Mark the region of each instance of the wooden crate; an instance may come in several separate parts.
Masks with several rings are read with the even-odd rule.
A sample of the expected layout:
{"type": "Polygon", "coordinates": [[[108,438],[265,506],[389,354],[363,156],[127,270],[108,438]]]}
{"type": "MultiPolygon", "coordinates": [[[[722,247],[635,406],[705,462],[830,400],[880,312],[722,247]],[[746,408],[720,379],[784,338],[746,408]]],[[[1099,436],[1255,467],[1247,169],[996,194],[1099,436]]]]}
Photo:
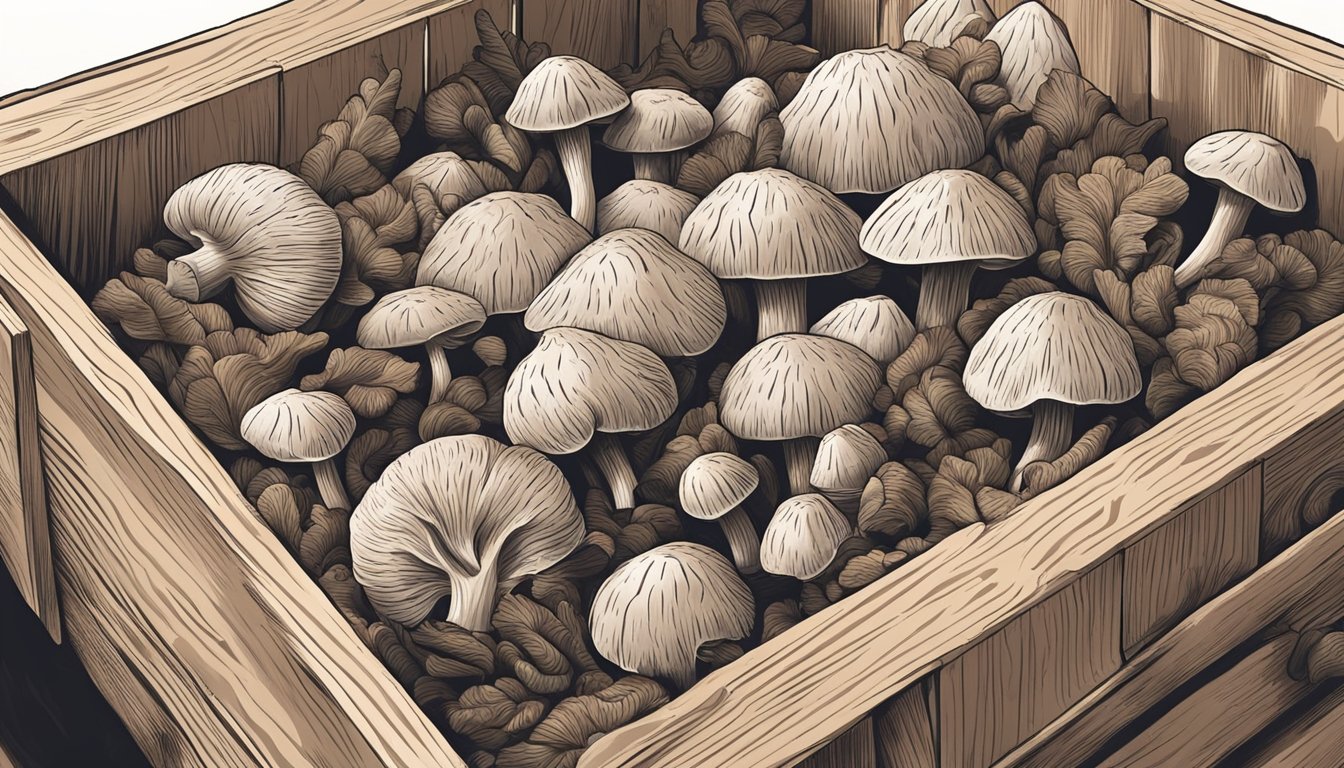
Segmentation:
{"type": "MultiPolygon", "coordinates": [[[[39,91],[0,101],[0,184],[15,217],[0,216],[0,293],[14,313],[0,313],[16,365],[0,368],[36,415],[35,437],[45,505],[14,507],[34,532],[49,528],[60,621],[33,565],[31,601],[75,649],[150,759],[158,765],[465,765],[245,502],[224,470],[104,329],[83,301],[148,237],[166,196],[182,181],[225,161],[291,161],[362,77],[398,66],[405,74],[407,106],[470,56],[472,13],[480,7],[556,47],[614,65],[648,49],[657,18],[686,29],[690,0],[294,0],[270,11],[39,91]]],[[[1204,732],[1170,759],[1201,764],[1248,739],[1261,724],[1251,717],[1212,719],[1198,702],[1262,686],[1284,708],[1312,691],[1283,669],[1302,637],[1344,616],[1344,521],[1324,515],[1344,477],[1344,322],[1338,318],[1272,355],[999,525],[965,528],[916,561],[712,675],[655,714],[603,738],[584,756],[583,766],[677,766],[1070,765],[1105,751],[1148,748],[1118,735],[1157,704],[1165,714],[1145,726],[1149,744],[1170,733],[1204,732]]],[[[1321,225],[1344,232],[1343,49],[1208,0],[1046,0],[1068,24],[1088,75],[1132,118],[1166,116],[1173,153],[1213,128],[1248,127],[1279,134],[1315,165],[1321,225]]],[[[914,0],[812,0],[815,42],[826,51],[893,42],[914,0]]],[[[32,476],[34,453],[23,448],[15,465],[32,476]]],[[[1330,720],[1327,711],[1301,728],[1309,736],[1330,720]]]]}

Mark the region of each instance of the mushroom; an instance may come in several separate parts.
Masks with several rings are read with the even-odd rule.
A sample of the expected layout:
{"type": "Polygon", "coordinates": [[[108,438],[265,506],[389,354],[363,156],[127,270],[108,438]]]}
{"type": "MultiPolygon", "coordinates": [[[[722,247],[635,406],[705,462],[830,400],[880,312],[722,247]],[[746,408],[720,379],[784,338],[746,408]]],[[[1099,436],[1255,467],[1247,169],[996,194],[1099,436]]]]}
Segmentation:
{"type": "Polygon", "coordinates": [[[754,465],[732,453],[714,452],[702,455],[693,460],[680,477],[678,493],[681,506],[688,515],[701,520],[719,520],[728,541],[733,557],[739,571],[745,575],[760,571],[759,555],[760,539],[742,504],[756,489],[759,483],[759,475],[754,465]]]}
{"type": "Polygon", "coordinates": [[[752,593],[727,559],[709,547],[688,542],[675,542],[653,548],[623,563],[602,584],[595,594],[589,620],[594,647],[602,656],[628,672],[669,678],[684,689],[694,684],[698,649],[709,641],[742,639],[751,632],[756,614],[752,593]]]}
{"type": "Polygon", "coordinates": [[[1065,26],[1039,2],[1026,2],[1016,7],[995,24],[984,39],[993,42],[1001,49],[1001,66],[995,82],[1006,90],[1014,106],[1028,112],[1034,105],[1037,92],[1053,70],[1061,70],[1076,75],[1081,75],[1080,65],[1065,26]]]}
{"type": "Polygon", "coordinates": [[[810,334],[825,336],[849,343],[861,349],[884,367],[902,353],[914,339],[916,331],[908,317],[891,298],[879,295],[842,302],[810,328],[810,334]]]}
{"type": "Polygon", "coordinates": [[[475,172],[466,161],[455,152],[446,151],[429,154],[416,160],[394,178],[391,183],[401,197],[410,201],[415,186],[425,186],[435,193],[436,197],[444,193],[455,194],[465,203],[485,195],[487,191],[475,172]]]}
{"type": "Polygon", "coordinates": [[[845,513],[852,515],[857,514],[861,497],[869,480],[888,459],[886,450],[869,432],[854,424],[846,424],[823,436],[810,476],[810,484],[845,513]]]}
{"type": "Polygon", "coordinates": [[[1227,245],[1242,234],[1251,211],[1257,203],[1274,212],[1287,214],[1300,211],[1305,205],[1304,182],[1293,152],[1281,142],[1262,133],[1236,130],[1211,134],[1197,141],[1187,150],[1184,160],[1187,170],[1216,184],[1220,189],[1214,212],[1206,234],[1188,258],[1180,264],[1175,273],[1177,287],[1184,288],[1197,282],[1218,259],[1227,245]]]}
{"type": "Polygon", "coordinates": [[[754,279],[758,305],[757,340],[783,333],[802,333],[807,327],[806,278],[848,272],[867,262],[857,243],[861,218],[822,186],[783,170],[773,168],[734,174],[703,199],[684,223],[678,247],[722,279],[754,279]]]}
{"type": "Polygon", "coordinates": [[[572,218],[591,233],[594,227],[595,198],[588,124],[616,115],[632,103],[619,84],[592,64],[574,56],[553,56],[543,60],[524,77],[505,115],[507,123],[523,131],[554,134],[557,151],[570,189],[572,218]]]}
{"type": "Polygon", "coordinates": [[[965,368],[964,383],[967,393],[988,410],[1009,413],[1031,407],[1034,423],[1029,442],[1013,473],[1011,489],[1015,492],[1021,489],[1023,468],[1035,461],[1052,461],[1068,450],[1072,441],[1073,416],[1075,405],[1122,403],[1136,396],[1143,385],[1132,341],[1126,331],[1088,299],[1059,291],[1028,296],[1009,308],[993,322],[979,342],[972,348],[965,368]]]}
{"type": "Polygon", "coordinates": [[[981,123],[972,108],[950,81],[931,72],[923,61],[886,47],[844,52],[827,60],[810,73],[798,93],[780,115],[785,131],[780,165],[837,193],[885,193],[933,170],[964,167],[984,156],[985,138],[981,123]]]}
{"type": "Polygon", "coordinates": [[[997,18],[986,0],[926,0],[910,14],[903,27],[903,37],[905,41],[917,41],[933,47],[948,47],[962,32],[968,24],[979,18],[990,24],[997,18]]]}
{"type": "Polygon", "coordinates": [[[760,561],[766,572],[807,581],[819,576],[835,558],[842,543],[853,534],[853,524],[825,497],[815,492],[791,497],[780,504],[763,534],[760,561]]]}
{"type": "Polygon", "coordinates": [[[759,77],[747,77],[736,82],[725,92],[713,112],[713,126],[712,135],[716,136],[731,132],[750,137],[755,136],[759,125],[767,117],[779,109],[777,96],[769,84],[759,77]]]}
{"type": "Polygon", "coordinates": [[[685,157],[685,150],[707,138],[714,126],[712,114],[695,99],[679,91],[660,88],[637,90],[631,94],[629,105],[604,132],[603,143],[613,150],[634,155],[634,171],[637,179],[670,183],[676,176],[685,157]]]}
{"type": "Polygon", "coordinates": [[[242,437],[264,455],[275,460],[288,463],[313,463],[314,475],[323,504],[331,509],[351,509],[350,503],[333,460],[348,444],[356,426],[355,415],[346,401],[338,395],[323,391],[307,392],[292,388],[277,393],[255,405],[244,414],[240,428],[242,437]]]}
{"type": "Polygon", "coordinates": [[[360,321],[357,332],[359,345],[368,349],[392,349],[424,344],[430,364],[432,381],[429,404],[443,400],[452,376],[445,350],[461,347],[481,328],[486,319],[485,310],[479,302],[464,293],[427,285],[415,287],[390,294],[380,299],[360,321]]]}
{"type": "Polygon", "coordinates": [[[626,228],[642,228],[658,233],[673,244],[678,243],[683,224],[700,200],[695,195],[663,183],[636,179],[623,184],[598,203],[596,222],[598,235],[626,228]]]}
{"type": "Polygon", "coordinates": [[[689,356],[704,353],[716,343],[727,319],[726,305],[718,281],[703,265],[681,253],[657,233],[640,229],[623,229],[601,236],[575,255],[533,302],[524,316],[525,327],[535,332],[566,326],[597,332],[613,339],[639,344],[663,356],[689,356]]]}
{"type": "Polygon", "coordinates": [[[350,521],[350,542],[355,577],[378,612],[403,625],[414,626],[427,618],[438,599],[451,594],[446,619],[472,632],[489,631],[497,598],[508,585],[560,562],[582,543],[585,525],[568,483],[555,465],[531,448],[508,446],[484,435],[442,437],[410,449],[391,463],[364,496],[350,521]]]}
{"type": "Polygon", "coordinates": [[[719,406],[721,424],[740,439],[782,441],[790,485],[794,495],[810,491],[809,476],[818,450],[820,437],[844,424],[860,422],[870,414],[872,398],[882,382],[882,374],[873,359],[851,344],[825,337],[800,334],[786,334],[772,337],[754,346],[731,368],[722,386],[719,406]]]}
{"type": "Polygon", "coordinates": [[[949,170],[932,172],[897,189],[865,222],[860,241],[865,252],[890,263],[923,267],[915,325],[919,331],[942,325],[953,326],[967,306],[971,281],[976,268],[1005,269],[1032,255],[1037,245],[1032,226],[1014,199],[986,177],[970,171],[949,170]]]}
{"type": "Polygon", "coordinates": [[[238,163],[220,166],[187,182],[172,194],[164,209],[166,227],[197,249],[168,263],[166,284],[169,294],[194,304],[217,294],[232,280],[239,308],[262,330],[270,333],[296,329],[313,316],[330,297],[340,278],[342,262],[342,229],[336,213],[299,177],[271,165],[238,163]]]}
{"type": "Polygon", "coordinates": [[[536,348],[518,363],[506,385],[503,404],[505,429],[513,442],[556,455],[575,453],[592,442],[591,455],[608,484],[617,509],[633,509],[636,479],[625,452],[612,433],[649,430],[669,418],[677,405],[677,390],[669,369],[656,354],[637,344],[612,339],[579,328],[565,327],[544,331],[536,348]]]}

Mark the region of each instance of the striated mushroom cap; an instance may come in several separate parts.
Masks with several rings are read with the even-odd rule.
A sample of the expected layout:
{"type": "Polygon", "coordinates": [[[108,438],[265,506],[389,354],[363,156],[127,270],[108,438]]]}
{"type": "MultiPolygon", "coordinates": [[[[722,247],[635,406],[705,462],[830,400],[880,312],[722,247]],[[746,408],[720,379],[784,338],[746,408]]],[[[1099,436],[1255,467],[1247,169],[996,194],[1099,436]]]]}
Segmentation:
{"type": "Polygon", "coordinates": [[[291,388],[275,394],[248,410],[241,421],[241,436],[264,455],[281,462],[310,463],[325,461],[339,454],[350,441],[356,426],[355,415],[345,400],[336,394],[323,391],[307,392],[291,388]]]}
{"type": "Polygon", "coordinates": [[[684,222],[700,201],[695,195],[657,181],[635,179],[623,184],[599,202],[597,212],[597,233],[604,234],[627,228],[639,228],[654,231],[673,244],[678,243],[684,222]]]}
{"type": "Polygon", "coordinates": [[[779,109],[777,96],[769,84],[760,77],[747,77],[736,82],[726,91],[713,112],[713,135],[733,132],[748,136],[754,136],[760,124],[765,118],[779,109]]]}
{"type": "Polygon", "coordinates": [[[780,115],[785,131],[780,165],[837,193],[885,193],[933,170],[965,167],[984,155],[985,136],[974,111],[951,82],[932,73],[924,62],[885,46],[845,52],[826,60],[809,74],[797,95],[780,115]]]}
{"type": "Polygon", "coordinates": [[[391,183],[398,193],[405,199],[411,199],[414,188],[418,185],[426,186],[437,194],[450,193],[458,195],[465,202],[484,196],[487,192],[479,177],[466,161],[454,152],[446,151],[435,153],[419,158],[394,178],[391,183]]]}
{"type": "Polygon", "coordinates": [[[546,195],[506,191],[486,195],[460,208],[442,225],[421,256],[416,279],[417,285],[433,285],[467,294],[481,303],[488,315],[524,311],[560,267],[591,240],[589,233],[563,211],[557,202],[546,195]]]}
{"type": "Polygon", "coordinates": [[[419,286],[390,294],[379,300],[359,322],[357,336],[360,346],[370,349],[393,349],[434,342],[448,349],[457,348],[468,341],[484,324],[486,317],[483,307],[473,298],[465,294],[432,286],[419,286]]]}
{"type": "Polygon", "coordinates": [[[825,496],[813,493],[790,497],[780,504],[762,536],[761,553],[761,565],[765,571],[778,575],[789,576],[802,580],[810,580],[821,574],[834,559],[842,543],[852,534],[853,525],[825,496]]]}
{"type": "Polygon", "coordinates": [[[881,295],[849,300],[840,304],[811,327],[810,333],[843,341],[858,347],[884,367],[908,347],[917,333],[909,318],[891,298],[881,295]]]}
{"type": "Polygon", "coordinates": [[[672,89],[653,88],[636,91],[630,95],[630,105],[607,127],[602,142],[615,151],[631,153],[659,153],[677,151],[693,146],[708,137],[713,127],[713,117],[705,107],[688,95],[672,89]]]}
{"type": "Polygon", "coordinates": [[[238,163],[221,166],[188,181],[172,194],[164,209],[165,226],[199,250],[168,263],[166,287],[174,297],[197,303],[221,291],[232,278],[239,307],[261,330],[271,333],[296,329],[313,316],[330,297],[340,277],[343,258],[341,225],[335,211],[298,176],[271,165],[238,163]]]}
{"type": "Polygon", "coordinates": [[[526,328],[538,332],[564,325],[596,332],[611,338],[640,344],[663,356],[688,356],[703,353],[716,343],[727,319],[725,300],[717,279],[704,266],[680,252],[659,235],[643,229],[625,229],[603,235],[575,255],[538,296],[524,315],[526,328]]]}
{"type": "Polygon", "coordinates": [[[926,0],[910,14],[903,27],[903,37],[905,41],[917,41],[933,47],[948,47],[960,35],[967,24],[978,17],[991,25],[996,19],[994,12],[985,0],[926,0]]]}
{"type": "Polygon", "coordinates": [[[684,511],[690,516],[703,520],[716,520],[741,505],[756,489],[759,483],[759,473],[754,465],[734,454],[725,452],[714,452],[700,455],[683,471],[679,483],[679,500],[684,511]]]}
{"type": "Polygon", "coordinates": [[[756,611],[751,592],[726,558],[707,546],[686,542],[674,542],[653,548],[623,563],[602,583],[594,598],[589,622],[594,646],[602,656],[628,671],[646,675],[668,677],[685,689],[694,683],[697,651],[703,644],[717,640],[738,640],[750,634],[756,611]]]}
{"type": "Polygon", "coordinates": [[[1037,92],[1053,70],[1061,70],[1076,75],[1081,75],[1081,69],[1066,28],[1053,14],[1038,2],[1027,2],[1016,7],[996,23],[984,39],[997,44],[1001,50],[1002,62],[996,83],[1006,89],[1014,106],[1028,112],[1034,105],[1037,92]]]}
{"type": "Polygon", "coordinates": [[[1077,405],[1120,403],[1137,396],[1143,385],[1133,345],[1128,333],[1089,299],[1061,292],[1051,292],[1025,297],[998,317],[971,351],[965,368],[964,383],[967,393],[988,410],[1003,412],[1022,410],[1038,400],[1050,400],[1077,405]]]}
{"type": "Polygon", "coordinates": [[[1300,212],[1306,201],[1304,182],[1294,154],[1286,145],[1270,136],[1258,132],[1236,130],[1210,134],[1193,143],[1185,155],[1184,161],[1188,171],[1251,198],[1264,207],[1280,213],[1300,212]]]}
{"type": "Polygon", "coordinates": [[[557,132],[577,127],[617,114],[631,103],[624,89],[614,80],[589,62],[575,56],[553,56],[543,60],[524,77],[505,115],[505,120],[516,128],[531,132],[557,132]]]}
{"type": "Polygon", "coordinates": [[[868,481],[888,459],[887,452],[869,432],[854,424],[846,424],[823,436],[810,476],[810,484],[846,513],[857,513],[861,496],[868,481]]]}

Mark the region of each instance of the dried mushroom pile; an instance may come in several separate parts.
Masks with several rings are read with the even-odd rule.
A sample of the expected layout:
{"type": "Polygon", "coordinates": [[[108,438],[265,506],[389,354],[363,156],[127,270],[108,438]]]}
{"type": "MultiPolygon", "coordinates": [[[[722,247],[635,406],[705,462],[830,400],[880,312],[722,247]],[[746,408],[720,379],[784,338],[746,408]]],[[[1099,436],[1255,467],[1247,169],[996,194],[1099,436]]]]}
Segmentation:
{"type": "Polygon", "coordinates": [[[803,0],[711,0],[701,6],[701,37],[683,46],[668,33],[643,64],[607,72],[500,31],[483,11],[474,61],[427,96],[420,118],[396,107],[401,75],[366,80],[297,166],[225,165],[187,183],[170,198],[163,219],[174,237],[135,253],[134,268],[107,283],[92,306],[229,466],[241,491],[431,717],[476,766],[573,766],[592,740],[651,711],[704,674],[886,574],[965,525],[999,520],[1263,355],[1344,310],[1344,246],[1323,230],[1294,230],[1308,199],[1296,157],[1273,137],[1233,130],[1199,140],[1184,157],[1197,191],[1219,190],[1211,215],[1167,158],[1150,150],[1164,122],[1129,123],[1083,78],[1064,27],[1036,2],[997,19],[981,0],[930,0],[908,20],[905,46],[846,52],[824,61],[803,43],[803,0]],[[1183,224],[1207,233],[1187,246],[1183,224]]]}

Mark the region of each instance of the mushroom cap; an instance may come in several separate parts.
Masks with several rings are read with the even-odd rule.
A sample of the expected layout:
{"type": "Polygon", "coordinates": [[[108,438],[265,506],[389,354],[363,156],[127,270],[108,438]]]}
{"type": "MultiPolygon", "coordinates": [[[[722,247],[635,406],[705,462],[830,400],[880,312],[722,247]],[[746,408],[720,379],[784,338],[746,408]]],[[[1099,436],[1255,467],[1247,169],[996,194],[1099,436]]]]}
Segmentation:
{"type": "Polygon", "coordinates": [[[777,279],[802,278],[842,273],[860,267],[867,261],[857,243],[862,218],[823,187],[779,168],[733,174],[704,198],[684,222],[679,243],[680,250],[708,267],[711,272],[722,278],[777,279]]]}
{"type": "Polygon", "coordinates": [[[778,506],[762,537],[760,558],[762,567],[766,572],[792,577],[802,580],[810,580],[821,574],[834,559],[841,545],[853,532],[853,524],[825,497],[815,492],[788,498],[778,506]]]}
{"type": "Polygon", "coordinates": [[[583,59],[572,56],[553,56],[543,60],[524,77],[504,117],[507,122],[519,129],[532,132],[556,132],[578,127],[613,115],[626,108],[631,102],[624,89],[606,73],[583,59]]]}
{"type": "Polygon", "coordinates": [[[1081,69],[1065,25],[1040,3],[1032,1],[1019,5],[995,23],[984,39],[997,44],[1001,50],[1001,68],[995,82],[1006,89],[1014,105],[1021,110],[1030,110],[1034,105],[1037,92],[1053,71],[1058,69],[1077,75],[1081,75],[1081,69]]]}
{"type": "Polygon", "coordinates": [[[718,134],[730,131],[753,137],[758,125],[770,114],[778,111],[779,107],[777,95],[766,81],[758,77],[747,77],[736,82],[726,91],[713,112],[713,134],[718,134]]]}
{"type": "Polygon", "coordinates": [[[480,330],[486,319],[484,308],[474,299],[466,294],[432,286],[418,286],[389,294],[380,299],[358,323],[357,340],[361,346],[370,349],[392,349],[431,343],[450,349],[458,348],[480,330]]]}
{"type": "Polygon", "coordinates": [[[436,193],[451,192],[468,201],[483,196],[488,192],[479,177],[467,162],[455,152],[446,151],[429,154],[416,160],[392,180],[392,185],[404,199],[410,199],[415,186],[424,185],[436,193]]]}
{"type": "Polygon", "coordinates": [[[567,215],[557,202],[548,195],[505,191],[485,195],[461,207],[446,220],[425,249],[419,262],[416,285],[433,285],[467,294],[481,303],[488,315],[524,311],[560,267],[592,239],[587,230],[567,215]]]}
{"type": "Polygon", "coordinates": [[[862,421],[872,410],[872,398],[882,381],[882,374],[873,359],[852,344],[826,337],[801,334],[782,334],[764,340],[749,350],[730,370],[722,386],[720,401],[720,416],[722,425],[739,438],[751,440],[785,440],[810,436],[819,437],[844,424],[862,421]]]}
{"type": "Polygon", "coordinates": [[[737,508],[756,490],[759,482],[759,473],[754,465],[734,454],[725,452],[714,452],[699,456],[683,471],[679,483],[679,500],[684,511],[690,516],[703,520],[715,520],[737,508]]]}
{"type": "Polygon", "coordinates": [[[483,435],[441,437],[413,448],[393,461],[360,501],[350,520],[350,543],[355,575],[376,609],[401,624],[414,625],[425,619],[438,600],[454,590],[454,581],[469,579],[494,564],[501,583],[539,572],[563,559],[579,545],[584,535],[583,521],[568,483],[556,465],[530,448],[506,445],[483,435]]]}
{"type": "Polygon", "coordinates": [[[878,295],[850,300],[841,303],[812,326],[809,333],[841,340],[858,347],[884,367],[909,346],[917,333],[909,318],[890,297],[878,295]]]}
{"type": "Polygon", "coordinates": [[[303,391],[292,388],[273,395],[254,406],[244,414],[240,429],[242,437],[264,455],[281,462],[324,462],[338,454],[349,444],[356,425],[355,415],[345,400],[336,394],[323,391],[303,391]]]}
{"type": "Polygon", "coordinates": [[[596,216],[597,234],[605,234],[619,229],[640,228],[656,232],[673,244],[678,243],[683,224],[700,200],[695,195],[660,182],[636,179],[625,183],[599,201],[596,216]]]}
{"type": "Polygon", "coordinates": [[[601,236],[575,255],[531,304],[524,317],[525,327],[535,332],[566,326],[597,332],[614,339],[637,343],[665,356],[690,356],[705,352],[716,343],[727,319],[726,305],[718,280],[704,266],[680,252],[657,233],[641,229],[623,229],[601,236]]]}
{"type": "Polygon", "coordinates": [[[1017,202],[989,179],[975,172],[960,170],[942,170],[927,174],[903,186],[890,195],[864,224],[860,242],[865,252],[888,263],[921,266],[941,263],[977,261],[982,268],[1002,269],[1013,265],[1034,253],[1037,244],[1032,225],[1017,202]]]}
{"type": "Polygon", "coordinates": [[[887,452],[870,433],[857,425],[847,424],[832,431],[823,437],[810,475],[810,484],[824,494],[830,491],[861,491],[880,466],[888,460],[887,452]]]}
{"type": "Polygon", "coordinates": [[[554,328],[544,332],[536,348],[519,362],[506,383],[503,411],[505,428],[512,441],[552,454],[572,454],[587,445],[596,431],[611,433],[648,430],[668,419],[677,405],[677,389],[667,365],[654,353],[637,344],[607,338],[599,334],[576,328],[554,328]]]}
{"type": "Polygon", "coordinates": [[[713,127],[713,117],[705,107],[689,95],[673,89],[652,88],[634,91],[630,96],[630,105],[607,127],[602,142],[613,150],[630,153],[656,153],[677,151],[693,146],[708,137],[713,127]]]}
{"type": "Polygon", "coordinates": [[[672,677],[683,685],[691,684],[698,649],[708,641],[741,639],[750,633],[756,616],[752,593],[725,557],[707,546],[688,542],[675,542],[653,548],[624,562],[602,583],[594,597],[589,620],[594,647],[602,656],[626,670],[645,675],[672,677]]]}
{"type": "Polygon", "coordinates": [[[903,27],[903,37],[905,41],[917,41],[933,47],[948,47],[961,32],[968,21],[977,16],[992,24],[996,18],[994,12],[985,0],[926,0],[910,14],[903,27]]]}
{"type": "Polygon", "coordinates": [[[964,167],[984,155],[985,136],[977,115],[951,82],[931,72],[923,61],[886,47],[848,51],[824,61],[808,75],[798,93],[780,115],[785,131],[781,155],[781,166],[838,193],[884,193],[935,169],[964,167]]]}
{"type": "Polygon", "coordinates": [[[1138,395],[1142,382],[1132,341],[1125,330],[1087,298],[1058,291],[1025,297],[1000,315],[970,352],[964,375],[966,393],[987,409],[1000,412],[1022,410],[1038,400],[1052,400],[1076,405],[1120,403],[1138,395]]]}
{"type": "Polygon", "coordinates": [[[1251,198],[1261,205],[1276,212],[1291,213],[1300,211],[1305,206],[1306,196],[1303,179],[1294,154],[1286,145],[1270,136],[1252,131],[1233,130],[1210,134],[1193,143],[1185,154],[1184,163],[1190,172],[1251,198]]]}
{"type": "MultiPolygon", "coordinates": [[[[220,166],[185,183],[171,195],[164,209],[164,222],[171,231],[197,248],[208,247],[227,260],[239,308],[262,330],[269,332],[297,329],[329,299],[340,277],[343,258],[342,229],[335,211],[297,175],[271,165],[240,163],[220,166]]],[[[169,291],[174,288],[174,272],[187,268],[179,259],[169,263],[169,291]]]]}

